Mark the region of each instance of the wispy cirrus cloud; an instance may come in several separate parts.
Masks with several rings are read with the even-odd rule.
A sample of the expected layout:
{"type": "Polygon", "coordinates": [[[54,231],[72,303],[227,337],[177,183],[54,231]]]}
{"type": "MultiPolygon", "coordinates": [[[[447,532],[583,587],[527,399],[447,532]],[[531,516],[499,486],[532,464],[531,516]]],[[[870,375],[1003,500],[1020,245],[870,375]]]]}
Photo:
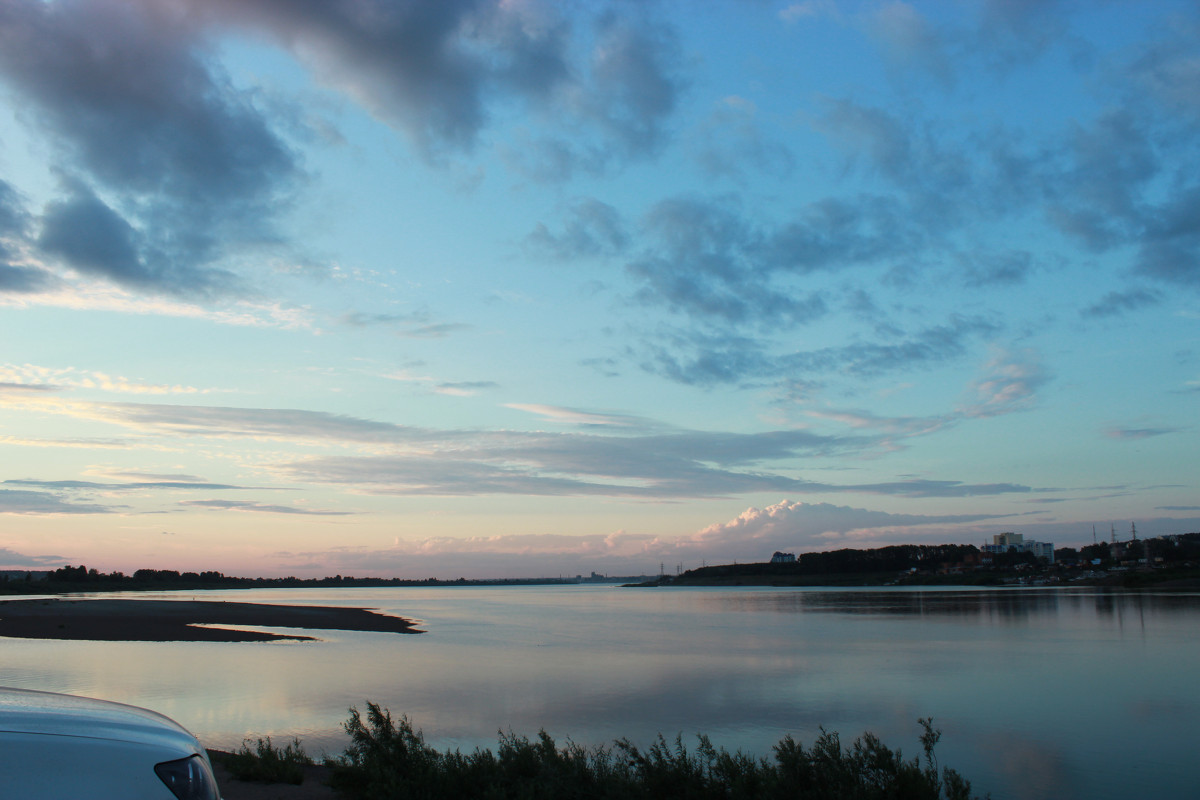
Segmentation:
{"type": "Polygon", "coordinates": [[[52,368],[26,364],[20,365],[6,364],[0,366],[0,384],[13,389],[24,386],[30,387],[34,390],[57,391],[67,388],[84,389],[96,389],[112,393],[142,395],[196,394],[211,391],[184,385],[151,384],[98,371],[82,370],[75,368],[52,368]]]}
{"type": "MultiPolygon", "coordinates": [[[[923,497],[954,497],[1030,491],[1029,487],[1009,483],[971,484],[950,480],[912,480],[836,486],[795,477],[770,465],[801,457],[816,458],[869,451],[888,443],[885,435],[828,436],[802,430],[777,430],[751,434],[663,429],[653,426],[611,426],[612,416],[573,412],[568,419],[589,429],[610,429],[612,433],[497,430],[439,430],[295,409],[262,409],[50,400],[38,402],[38,411],[107,422],[147,435],[183,438],[247,439],[358,448],[367,455],[317,455],[300,460],[281,460],[261,465],[278,478],[292,482],[337,485],[365,493],[404,495],[461,495],[522,494],[532,496],[597,496],[661,498],[728,496],[749,492],[851,492],[923,497]]],[[[0,404],[28,405],[28,398],[7,399],[0,393],[0,404]]],[[[560,414],[552,406],[539,409],[560,414]]]]}
{"type": "Polygon", "coordinates": [[[963,413],[969,417],[990,417],[1030,408],[1038,390],[1050,380],[1050,376],[1042,365],[1039,357],[1032,350],[1014,354],[998,349],[985,367],[987,374],[972,386],[974,398],[963,407],[963,413]]]}
{"type": "Polygon", "coordinates": [[[256,501],[242,501],[211,499],[207,500],[198,500],[180,501],[179,505],[184,507],[223,511],[230,511],[250,513],[261,513],[310,516],[344,516],[351,515],[357,512],[314,509],[303,507],[261,503],[256,501]]]}
{"type": "Polygon", "coordinates": [[[148,481],[109,482],[74,480],[8,479],[0,483],[4,485],[18,486],[61,491],[66,490],[110,493],[132,491],[157,490],[230,490],[256,488],[199,481],[158,480],[148,481]]]}
{"type": "Polygon", "coordinates": [[[118,509],[114,507],[90,503],[78,503],[62,498],[55,493],[22,490],[0,489],[0,513],[28,515],[70,515],[115,513],[118,509]]]}
{"type": "Polygon", "coordinates": [[[1107,437],[1118,440],[1138,440],[1173,434],[1179,432],[1181,428],[1163,427],[1111,427],[1104,432],[1107,437]]]}

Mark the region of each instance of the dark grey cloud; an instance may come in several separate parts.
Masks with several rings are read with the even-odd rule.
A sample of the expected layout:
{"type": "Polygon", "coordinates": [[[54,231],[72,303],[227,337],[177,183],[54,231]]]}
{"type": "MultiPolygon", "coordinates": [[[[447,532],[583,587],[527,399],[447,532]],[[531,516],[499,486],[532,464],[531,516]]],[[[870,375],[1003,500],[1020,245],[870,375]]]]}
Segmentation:
{"type": "Polygon", "coordinates": [[[1140,288],[1134,288],[1123,291],[1113,291],[1106,294],[1100,300],[1081,311],[1082,316],[1089,317],[1102,318],[1116,316],[1143,308],[1158,305],[1162,300],[1162,294],[1155,290],[1140,288]]]}
{"type": "Polygon", "coordinates": [[[0,241],[6,237],[23,234],[28,228],[30,221],[30,216],[23,197],[7,182],[0,178],[0,241]]]}
{"type": "Polygon", "coordinates": [[[728,178],[739,182],[753,171],[777,177],[785,177],[792,173],[796,165],[796,157],[786,145],[767,136],[756,120],[756,110],[752,104],[739,98],[726,98],[704,123],[690,134],[688,144],[695,162],[704,173],[714,178],[728,178]]]}
{"type": "Polygon", "coordinates": [[[620,214],[614,207],[593,198],[585,198],[573,203],[566,211],[561,233],[554,234],[543,224],[539,223],[533,232],[526,237],[524,245],[535,252],[563,262],[598,257],[616,257],[626,252],[630,244],[630,235],[620,214]]]}
{"type": "Polygon", "coordinates": [[[1054,44],[1062,42],[1069,27],[1068,21],[1062,11],[1067,6],[1060,0],[986,0],[972,39],[977,46],[972,49],[993,63],[1006,68],[1029,62],[1039,57],[1054,44]]]}
{"type": "Polygon", "coordinates": [[[54,555],[28,555],[6,548],[0,548],[0,565],[6,568],[31,569],[35,570],[61,566],[69,561],[66,557],[54,555]]]}
{"type": "Polygon", "coordinates": [[[69,199],[50,204],[45,211],[39,244],[45,252],[59,256],[81,271],[105,275],[120,283],[144,285],[152,282],[152,277],[141,257],[138,233],[126,220],[84,187],[79,187],[69,199]]]}
{"type": "MultiPolygon", "coordinates": [[[[0,263],[0,293],[12,293],[16,294],[40,292],[51,289],[60,284],[60,280],[52,274],[42,269],[34,267],[15,266],[0,263]]],[[[2,246],[0,246],[0,258],[3,258],[2,246]]]]}
{"type": "Polygon", "coordinates": [[[533,145],[507,151],[512,163],[534,178],[561,179],[580,167],[594,171],[617,159],[648,155],[662,146],[665,122],[674,111],[681,88],[674,64],[681,58],[671,31],[639,11],[623,15],[601,13],[588,25],[570,21],[564,11],[551,5],[498,4],[467,0],[441,2],[356,0],[219,0],[190,4],[193,13],[211,23],[255,31],[284,46],[312,69],[319,80],[352,96],[380,118],[406,132],[425,158],[437,161],[450,154],[471,152],[484,132],[517,103],[562,132],[539,136],[533,145]]]}
{"type": "Polygon", "coordinates": [[[672,74],[674,62],[681,58],[677,42],[669,29],[613,11],[603,16],[598,24],[597,43],[592,52],[591,73],[593,82],[582,103],[585,114],[602,125],[627,154],[648,154],[659,150],[663,136],[662,122],[673,113],[681,87],[680,79],[672,74]]]}
{"type": "Polygon", "coordinates": [[[113,513],[115,509],[107,506],[87,503],[72,503],[51,493],[19,490],[0,489],[0,513],[31,515],[88,514],[100,514],[113,513]]]}
{"type": "Polygon", "coordinates": [[[233,243],[270,238],[270,221],[283,200],[282,192],[298,171],[295,157],[254,105],[252,96],[231,86],[209,60],[186,15],[162,3],[130,3],[113,0],[15,0],[0,7],[0,79],[17,92],[53,148],[60,171],[66,175],[66,198],[49,206],[42,238],[50,253],[63,257],[73,266],[137,288],[180,293],[209,293],[230,288],[228,276],[207,266],[233,243]]]}
{"type": "Polygon", "coordinates": [[[982,288],[996,286],[1014,285],[1024,282],[1033,268],[1033,255],[1024,251],[1010,251],[978,254],[966,259],[963,265],[963,275],[965,284],[971,288],[982,288]]]}
{"type": "Polygon", "coordinates": [[[241,501],[219,500],[207,500],[181,501],[178,505],[190,507],[256,513],[321,516],[345,516],[355,513],[351,512],[310,509],[300,507],[265,504],[252,501],[241,501]]]}
{"type": "Polygon", "coordinates": [[[248,28],[276,40],[308,64],[320,80],[356,98],[373,113],[407,131],[428,157],[443,151],[470,149],[486,121],[485,95],[489,82],[505,75],[536,92],[553,83],[561,72],[557,31],[546,29],[541,37],[523,34],[520,28],[488,24],[486,5],[475,0],[449,0],[437,3],[334,0],[221,0],[188,4],[192,12],[213,23],[248,28]],[[491,37],[517,45],[522,37],[529,50],[510,59],[491,37]],[[535,62],[547,70],[537,82],[531,82],[529,64],[535,62]],[[487,47],[490,55],[504,60],[495,68],[475,46],[487,47]]]}
{"type": "Polygon", "coordinates": [[[641,364],[644,369],[686,384],[701,385],[735,384],[744,380],[761,379],[803,381],[814,376],[837,374],[859,377],[873,377],[891,372],[930,368],[963,357],[974,343],[999,331],[998,325],[982,318],[955,315],[944,323],[909,332],[897,331],[880,342],[863,342],[788,353],[771,352],[768,341],[755,338],[662,329],[644,345],[641,364]]]}
{"type": "Polygon", "coordinates": [[[1052,188],[1050,211],[1052,219],[1060,229],[1097,251],[1132,240],[1139,232],[1141,196],[1149,182],[1160,172],[1160,159],[1139,120],[1126,109],[1106,112],[1089,125],[1078,126],[1069,139],[1065,155],[1067,162],[1056,186],[1052,188]]]}
{"type": "Polygon", "coordinates": [[[1191,186],[1178,192],[1166,203],[1148,212],[1136,269],[1140,275],[1175,284],[1200,288],[1200,186],[1191,186]]]}
{"type": "Polygon", "coordinates": [[[1177,17],[1164,37],[1143,44],[1128,66],[1126,76],[1131,82],[1130,92],[1139,99],[1151,99],[1168,114],[1181,114],[1189,126],[1200,119],[1200,66],[1195,57],[1196,48],[1200,40],[1200,27],[1195,20],[1177,17]]]}
{"type": "Polygon", "coordinates": [[[0,293],[31,293],[53,288],[58,282],[55,276],[41,268],[13,262],[17,257],[18,251],[22,245],[27,244],[32,217],[27,208],[23,197],[7,182],[0,178],[0,293]]]}
{"type": "Polygon", "coordinates": [[[626,271],[643,286],[638,295],[645,302],[660,303],[702,321],[711,321],[720,324],[766,326],[780,323],[799,324],[821,318],[828,310],[825,298],[820,293],[785,291],[771,282],[772,273],[791,269],[799,253],[778,241],[789,232],[772,234],[758,229],[738,210],[736,199],[704,200],[689,198],[673,198],[656,203],[641,223],[646,245],[643,253],[626,264],[626,271]]]}
{"type": "Polygon", "coordinates": [[[683,57],[672,29],[650,19],[648,7],[623,6],[625,13],[601,12],[591,31],[591,48],[581,48],[583,54],[571,63],[570,76],[541,108],[542,121],[551,123],[544,133],[519,133],[513,144],[502,147],[500,152],[512,169],[537,182],[566,181],[578,173],[601,174],[612,166],[658,154],[671,136],[667,127],[686,85],[680,70],[683,57]]]}

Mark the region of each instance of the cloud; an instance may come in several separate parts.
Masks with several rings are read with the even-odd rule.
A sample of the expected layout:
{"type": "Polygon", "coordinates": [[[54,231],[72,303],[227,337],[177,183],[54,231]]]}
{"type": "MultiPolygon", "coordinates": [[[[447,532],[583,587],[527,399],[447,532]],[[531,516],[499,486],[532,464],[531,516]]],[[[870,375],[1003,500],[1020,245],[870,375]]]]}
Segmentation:
{"type": "Polygon", "coordinates": [[[69,561],[66,557],[53,555],[28,555],[6,548],[0,548],[0,566],[9,569],[22,569],[37,570],[60,567],[69,561]]]}
{"type": "Polygon", "coordinates": [[[1162,300],[1162,294],[1155,290],[1135,288],[1123,291],[1111,291],[1107,293],[1097,302],[1081,311],[1081,316],[1096,318],[1104,318],[1116,316],[1159,304],[1162,300]]]}
{"type": "Polygon", "coordinates": [[[952,75],[942,36],[916,8],[910,4],[894,0],[872,10],[866,18],[866,26],[871,35],[883,44],[886,52],[893,64],[909,68],[918,67],[929,72],[945,85],[951,83],[952,75]]]}
{"type": "Polygon", "coordinates": [[[985,367],[987,374],[972,386],[974,399],[960,410],[964,416],[978,418],[992,417],[1027,409],[1032,406],[1037,391],[1050,380],[1050,376],[1042,366],[1036,353],[1028,350],[1015,354],[998,349],[985,367]]]}
{"type": "Polygon", "coordinates": [[[653,428],[658,426],[650,420],[644,418],[621,414],[604,414],[578,409],[566,408],[541,404],[525,404],[509,403],[507,407],[538,415],[548,420],[582,427],[619,428],[653,428]]]}
{"type": "Polygon", "coordinates": [[[723,98],[708,117],[689,134],[688,145],[699,168],[709,176],[730,178],[737,181],[743,180],[751,169],[776,178],[790,175],[796,166],[796,159],[790,149],[766,133],[758,118],[758,111],[754,103],[735,95],[723,98]]]}
{"type": "Polygon", "coordinates": [[[1000,253],[988,253],[976,254],[964,260],[964,282],[968,287],[979,288],[1020,284],[1025,281],[1033,267],[1033,256],[1029,253],[1022,250],[1000,253]]]}
{"type": "Polygon", "coordinates": [[[525,245],[533,251],[560,261],[568,262],[583,258],[604,257],[615,257],[625,252],[629,245],[630,238],[620,214],[614,207],[593,198],[584,198],[572,204],[565,212],[565,220],[561,233],[553,235],[545,224],[539,223],[535,230],[526,236],[525,245]]]}
{"type": "Polygon", "coordinates": [[[1141,240],[1136,271],[1143,276],[1193,288],[1200,288],[1200,220],[1200,187],[1190,187],[1177,193],[1167,202],[1151,210],[1146,221],[1146,232],[1141,240]]]}
{"type": "Polygon", "coordinates": [[[473,396],[480,391],[496,388],[500,385],[492,381],[462,381],[460,382],[442,382],[434,385],[434,391],[439,394],[462,397],[473,396]]]}
{"type": "Polygon", "coordinates": [[[60,285],[57,277],[43,269],[35,267],[15,266],[0,263],[0,293],[25,294],[37,293],[52,289],[60,285]]]}
{"type": "Polygon", "coordinates": [[[26,207],[24,198],[7,182],[0,178],[0,294],[31,294],[53,289],[58,285],[58,278],[40,266],[23,263],[23,251],[27,249],[32,216],[26,207]]]}
{"type": "Polygon", "coordinates": [[[0,179],[0,241],[8,237],[23,234],[30,224],[30,215],[25,206],[24,200],[14,187],[6,181],[0,179]]]}
{"type": "Polygon", "coordinates": [[[46,208],[39,245],[47,253],[60,256],[78,270],[107,276],[118,283],[139,286],[154,284],[154,278],[142,260],[137,234],[129,223],[85,188],[77,187],[72,197],[64,201],[53,203],[46,208]]]}
{"type": "Polygon", "coordinates": [[[485,130],[502,121],[514,104],[541,118],[549,133],[539,136],[533,147],[507,148],[510,164],[532,177],[558,181],[580,167],[597,171],[613,159],[647,155],[661,147],[664,121],[673,113],[680,88],[674,66],[679,57],[672,33],[642,13],[619,15],[601,12],[590,23],[569,17],[554,5],[526,3],[497,4],[460,0],[435,3],[338,0],[316,3],[275,0],[188,2],[194,16],[216,26],[231,26],[259,34],[287,49],[325,85],[349,96],[381,120],[403,131],[426,161],[442,162],[452,155],[472,153],[485,130]]]}
{"type": "Polygon", "coordinates": [[[1148,427],[1136,428],[1126,428],[1114,427],[1105,431],[1105,435],[1110,438],[1121,440],[1138,440],[1177,433],[1183,429],[1177,428],[1152,428],[1148,427]]]}
{"type": "Polygon", "coordinates": [[[195,387],[179,385],[149,384],[97,371],[89,371],[72,368],[57,369],[28,364],[21,365],[0,364],[0,387],[18,388],[25,386],[48,391],[56,391],[66,388],[98,389],[114,393],[144,395],[191,394],[204,393],[195,387]]]}
{"type": "Polygon", "coordinates": [[[63,176],[66,197],[47,206],[40,242],[48,254],[58,256],[74,267],[127,286],[175,294],[208,295],[228,291],[238,285],[232,275],[210,265],[232,243],[269,237],[270,221],[282,202],[282,189],[299,173],[295,158],[245,93],[233,88],[204,55],[187,16],[159,3],[129,3],[112,0],[13,0],[0,14],[0,77],[23,97],[30,115],[53,146],[56,168],[63,176]]]}
{"type": "Polygon", "coordinates": [[[346,456],[324,455],[259,465],[284,480],[316,484],[332,484],[371,494],[446,496],[517,494],[532,496],[600,496],[642,498],[726,497],[749,492],[852,492],[924,497],[956,497],[1030,491],[1029,487],[1012,484],[971,484],[942,480],[916,480],[849,485],[818,483],[771,470],[771,464],[795,459],[868,452],[888,445],[889,436],[867,435],[827,436],[803,430],[777,430],[751,434],[667,429],[632,418],[534,405],[525,407],[583,424],[588,433],[503,430],[445,430],[412,427],[340,415],[298,410],[87,402],[23,396],[7,399],[0,393],[0,402],[48,413],[107,422],[145,434],[179,437],[244,438],[313,445],[354,446],[367,454],[346,456]],[[629,428],[612,422],[634,423],[629,428]]]}
{"type": "Polygon", "coordinates": [[[253,501],[212,500],[206,500],[181,501],[179,505],[189,507],[218,510],[223,510],[254,513],[266,513],[292,515],[330,516],[343,516],[352,514],[356,512],[321,510],[290,506],[264,504],[253,501]]]}
{"type": "Polygon", "coordinates": [[[23,393],[47,393],[60,391],[62,386],[43,384],[5,381],[0,383],[0,393],[10,393],[14,394],[23,393]]]}
{"type": "Polygon", "coordinates": [[[75,490],[98,491],[105,493],[127,491],[138,491],[159,489],[164,490],[234,490],[260,487],[242,487],[234,485],[216,484],[204,481],[180,481],[164,480],[125,482],[121,483],[72,480],[60,480],[56,481],[25,479],[8,479],[1,482],[5,485],[23,486],[59,490],[75,490]]]}
{"type": "Polygon", "coordinates": [[[861,342],[782,354],[768,352],[769,341],[748,337],[662,329],[644,347],[643,368],[682,383],[703,386],[738,383],[750,379],[769,379],[778,382],[810,380],[817,375],[838,374],[855,377],[876,377],[890,372],[929,368],[964,356],[972,339],[995,333],[998,327],[987,320],[954,315],[944,324],[931,326],[909,333],[891,330],[885,341],[861,342]]]}
{"type": "Polygon", "coordinates": [[[0,489],[0,514],[47,515],[102,514],[113,513],[113,508],[94,504],[69,502],[61,499],[52,494],[42,492],[0,489]]]}
{"type": "Polygon", "coordinates": [[[673,197],[655,204],[642,221],[642,232],[648,244],[644,253],[627,263],[625,271],[643,285],[638,295],[644,302],[659,303],[699,320],[735,325],[748,324],[767,326],[779,323],[802,324],[822,317],[828,309],[821,294],[780,291],[769,284],[770,273],[782,267],[759,232],[736,210],[736,202],[728,197],[725,202],[673,197]]]}
{"type": "Polygon", "coordinates": [[[788,23],[793,23],[804,20],[828,16],[833,17],[839,16],[838,8],[833,0],[802,0],[802,2],[792,3],[779,11],[780,19],[788,23]]]}
{"type": "MultiPolygon", "coordinates": [[[[839,542],[848,547],[843,540],[848,533],[884,529],[888,532],[908,528],[929,528],[982,521],[1007,515],[926,515],[896,514],[824,503],[808,503],[785,501],[763,508],[749,508],[735,519],[709,526],[680,542],[715,550],[758,551],[828,549],[839,542]]],[[[928,536],[928,531],[921,531],[921,535],[928,536]]]]}
{"type": "Polygon", "coordinates": [[[596,573],[623,576],[658,574],[661,563],[673,569],[682,562],[686,569],[714,563],[766,561],[775,550],[826,550],[841,547],[868,547],[899,543],[940,543],[961,533],[952,526],[996,520],[997,515],[901,515],[823,503],[809,504],[786,501],[761,509],[751,507],[736,518],[679,536],[658,536],[626,531],[586,535],[524,534],[481,537],[441,537],[397,542],[391,549],[344,548],[280,556],[307,565],[308,570],[354,574],[398,574],[416,577],[532,577],[596,573]]]}

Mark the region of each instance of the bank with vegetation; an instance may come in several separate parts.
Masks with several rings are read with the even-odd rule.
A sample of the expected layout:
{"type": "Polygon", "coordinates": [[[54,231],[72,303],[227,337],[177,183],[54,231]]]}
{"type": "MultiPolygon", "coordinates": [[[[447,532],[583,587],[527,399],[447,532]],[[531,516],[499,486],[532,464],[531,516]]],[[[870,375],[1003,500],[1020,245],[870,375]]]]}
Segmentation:
{"type": "Polygon", "coordinates": [[[953,585],[1001,586],[1010,585],[1097,585],[1124,588],[1200,588],[1200,532],[1117,542],[1101,542],[1081,548],[1055,548],[1053,561],[1011,548],[1008,552],[984,552],[973,545],[898,545],[872,549],[847,549],[799,554],[787,560],[707,566],[642,582],[639,586],[924,586],[953,585]]]}
{"type": "MultiPolygon", "coordinates": [[[[824,800],[972,800],[971,783],[952,768],[939,766],[934,750],[941,736],[929,719],[920,720],[922,756],[906,758],[867,732],[845,747],[836,732],[822,732],[808,748],[788,735],[774,747],[771,758],[724,750],[700,735],[693,750],[678,737],[672,742],[660,737],[643,750],[626,739],[590,749],[570,741],[561,746],[543,731],[535,738],[501,733],[496,751],[479,747],[471,753],[433,748],[405,716],[395,721],[387,710],[370,703],[365,717],[353,708],[344,727],[352,740],[344,755],[327,760],[329,780],[338,795],[350,800],[435,799],[454,797],[494,800],[619,800],[773,798],[824,800]]],[[[281,749],[261,740],[228,758],[226,765],[242,780],[297,781],[310,760],[297,741],[281,749]]]]}

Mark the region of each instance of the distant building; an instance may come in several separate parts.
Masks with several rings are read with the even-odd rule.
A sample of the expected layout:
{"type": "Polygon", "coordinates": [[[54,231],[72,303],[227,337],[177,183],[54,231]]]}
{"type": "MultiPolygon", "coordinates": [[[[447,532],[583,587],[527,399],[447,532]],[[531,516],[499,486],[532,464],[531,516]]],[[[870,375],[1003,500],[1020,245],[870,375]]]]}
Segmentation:
{"type": "Polygon", "coordinates": [[[994,535],[992,545],[985,544],[980,548],[984,553],[999,554],[1006,553],[1011,547],[1019,552],[1025,552],[1032,553],[1035,557],[1046,558],[1049,563],[1055,563],[1053,543],[1046,543],[1033,540],[1024,540],[1023,535],[1011,531],[994,535]]]}
{"type": "Polygon", "coordinates": [[[794,563],[796,560],[796,556],[792,553],[787,553],[776,551],[770,559],[770,563],[794,563]]]}

